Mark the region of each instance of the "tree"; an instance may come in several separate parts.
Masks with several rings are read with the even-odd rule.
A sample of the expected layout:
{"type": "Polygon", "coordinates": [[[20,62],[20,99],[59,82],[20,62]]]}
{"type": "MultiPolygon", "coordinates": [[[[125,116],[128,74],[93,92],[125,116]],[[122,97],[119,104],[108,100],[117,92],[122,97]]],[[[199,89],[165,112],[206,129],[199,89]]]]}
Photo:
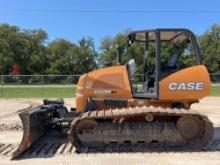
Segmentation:
{"type": "MultiPolygon", "coordinates": [[[[0,24],[0,74],[12,74],[13,65],[18,65],[21,69],[21,74],[82,74],[95,69],[98,67],[102,67],[116,65],[116,47],[119,46],[123,55],[122,56],[122,63],[128,62],[127,61],[134,57],[137,65],[137,72],[141,74],[143,73],[143,64],[144,44],[134,44],[127,48],[127,34],[131,31],[129,30],[119,33],[114,37],[106,37],[102,39],[99,53],[96,52],[93,39],[90,37],[80,39],[77,43],[73,43],[65,39],[56,39],[47,44],[48,36],[46,32],[42,29],[26,30],[21,30],[19,27],[6,24],[0,24]]],[[[220,26],[217,24],[213,24],[204,34],[199,37],[202,53],[204,58],[204,62],[210,72],[220,72],[220,26]]],[[[162,44],[162,49],[161,58],[162,66],[166,66],[170,55],[172,56],[174,48],[166,44],[162,44]]],[[[148,69],[154,68],[155,64],[154,58],[155,54],[155,48],[151,43],[150,46],[148,56],[148,69]]],[[[180,60],[181,68],[189,66],[193,63],[191,56],[183,56],[180,60]]],[[[178,48],[180,50],[187,48],[183,45],[178,48]]]]}
{"type": "Polygon", "coordinates": [[[202,54],[203,54],[204,62],[206,65],[210,73],[220,72],[220,26],[217,24],[213,24],[209,30],[207,31],[201,36],[199,38],[202,54]]]}
{"type": "MultiPolygon", "coordinates": [[[[101,42],[99,60],[99,65],[100,67],[116,65],[116,45],[119,45],[122,50],[122,54],[126,54],[126,56],[122,56],[122,62],[124,63],[128,61],[129,59],[134,58],[136,62],[137,68],[137,73],[143,74],[143,68],[144,63],[143,61],[144,49],[145,45],[140,43],[134,43],[129,47],[127,49],[127,37],[128,31],[126,32],[120,33],[113,37],[105,37],[101,42]]],[[[202,51],[204,55],[204,62],[207,66],[210,72],[220,72],[220,45],[219,40],[220,34],[220,30],[219,26],[215,24],[213,27],[202,36],[200,37],[201,47],[202,51]]],[[[185,40],[184,42],[178,43],[169,43],[161,42],[161,65],[162,69],[167,67],[168,62],[173,55],[178,52],[182,54],[179,60],[178,65],[180,69],[192,66],[195,64],[194,58],[194,54],[193,50],[191,50],[190,46],[191,44],[189,40],[185,40]]],[[[148,57],[148,61],[147,70],[153,72],[155,68],[155,43],[149,43],[148,57]]]]}
{"type": "Polygon", "coordinates": [[[48,68],[47,73],[50,74],[82,74],[92,70],[96,68],[97,66],[95,61],[97,56],[97,54],[95,50],[94,45],[93,39],[89,38],[82,38],[78,43],[78,45],[76,44],[71,43],[71,42],[64,39],[58,39],[49,43],[48,47],[48,51],[50,64],[50,68],[48,68]]]}
{"type": "Polygon", "coordinates": [[[12,67],[15,63],[21,67],[21,74],[39,74],[43,73],[47,66],[46,53],[45,54],[46,49],[44,43],[47,38],[47,33],[44,31],[40,29],[36,30],[27,30],[21,31],[18,27],[5,24],[1,24],[3,25],[0,25],[0,56],[1,60],[0,65],[1,74],[10,74],[12,71],[12,67]]]}
{"type": "Polygon", "coordinates": [[[18,45],[15,47],[19,47],[20,45],[18,44],[19,36],[18,37],[19,28],[15,26],[10,26],[6,24],[2,24],[0,27],[0,63],[0,70],[1,74],[8,74],[12,71],[11,69],[15,61],[14,58],[16,56],[14,51],[12,50],[12,46],[18,45]]]}
{"type": "Polygon", "coordinates": [[[26,47],[24,55],[23,60],[26,59],[30,61],[26,63],[27,64],[23,63],[28,70],[25,71],[26,75],[29,71],[30,74],[45,74],[46,69],[49,67],[49,64],[47,50],[45,45],[45,41],[46,41],[48,36],[46,32],[40,29],[39,30],[27,31],[23,32],[26,37],[26,47]]]}
{"type": "Polygon", "coordinates": [[[128,30],[127,30],[123,32],[118,34],[113,38],[109,36],[102,39],[101,43],[100,50],[101,51],[99,55],[99,63],[100,67],[102,67],[116,65],[116,58],[117,48],[119,45],[122,55],[122,59],[122,63],[124,63],[130,58],[131,58],[130,54],[128,54],[127,53],[127,36],[130,31],[128,30]],[[125,54],[127,54],[128,55],[124,56],[123,56],[125,54]]]}
{"type": "Polygon", "coordinates": [[[74,72],[77,74],[88,73],[86,72],[91,71],[97,68],[97,59],[98,53],[96,52],[93,38],[89,37],[88,38],[84,38],[80,39],[78,43],[79,43],[78,52],[75,53],[76,62],[74,67],[79,69],[74,72]]]}
{"type": "Polygon", "coordinates": [[[96,60],[97,56],[97,52],[95,51],[94,42],[92,38],[83,38],[76,44],[73,43],[64,39],[58,39],[51,42],[47,45],[46,43],[48,36],[46,32],[41,29],[29,30],[21,30],[16,26],[11,26],[7,24],[1,24],[0,27],[0,74],[12,74],[12,69],[14,64],[18,65],[21,69],[21,74],[80,74],[85,73],[94,69],[97,67],[96,60]]]}

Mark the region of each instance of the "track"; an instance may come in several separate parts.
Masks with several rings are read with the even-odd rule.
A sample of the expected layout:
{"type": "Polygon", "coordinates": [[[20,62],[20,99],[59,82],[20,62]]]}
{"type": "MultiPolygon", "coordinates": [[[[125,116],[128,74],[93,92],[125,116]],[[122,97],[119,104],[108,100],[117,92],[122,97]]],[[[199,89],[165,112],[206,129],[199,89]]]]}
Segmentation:
{"type": "MultiPolygon", "coordinates": [[[[44,136],[35,143],[32,147],[22,154],[20,158],[22,159],[37,158],[44,158],[48,157],[48,158],[52,157],[63,156],[77,156],[76,154],[74,145],[72,143],[68,143],[66,134],[58,133],[60,132],[51,131],[45,136],[44,136]]],[[[16,149],[18,147],[18,143],[0,143],[0,157],[4,157],[9,158],[13,155],[12,154],[16,149]]],[[[193,153],[198,151],[189,151],[181,150],[177,149],[176,152],[174,148],[173,148],[169,150],[169,148],[160,148],[159,151],[157,147],[156,150],[154,145],[149,145],[147,150],[144,151],[146,152],[153,153],[151,152],[160,153],[171,153],[175,152],[184,153],[193,153]]],[[[215,140],[206,148],[207,149],[199,152],[219,152],[220,150],[220,140],[215,140]]],[[[114,151],[110,149],[110,150],[104,152],[107,153],[113,153],[111,152],[118,153],[126,153],[129,151],[121,151],[123,150],[114,151]]],[[[94,151],[94,153],[98,153],[101,151],[94,151]]],[[[10,130],[8,131],[14,132],[14,130],[10,130]]],[[[5,133],[1,131],[0,133],[5,133]]],[[[141,152],[141,150],[138,151],[141,152]]]]}
{"type": "MultiPolygon", "coordinates": [[[[67,155],[72,154],[76,151],[75,150],[73,145],[68,143],[64,144],[60,143],[39,143],[34,145],[29,149],[29,150],[22,155],[22,158],[39,157],[43,156],[43,157],[47,156],[48,157],[56,155],[67,155]]],[[[14,151],[15,151],[18,145],[19,144],[1,144],[0,142],[0,156],[4,156],[11,157],[13,152],[14,151]]]]}
{"type": "Polygon", "coordinates": [[[149,107],[144,106],[144,107],[113,109],[98,111],[92,111],[83,113],[82,115],[74,119],[68,132],[69,138],[77,149],[78,152],[88,152],[96,150],[105,152],[109,150],[114,151],[147,151],[152,146],[160,150],[160,148],[169,147],[168,149],[176,150],[182,150],[182,148],[186,150],[199,150],[203,149],[211,142],[214,132],[212,123],[206,116],[192,110],[163,108],[149,107]],[[147,122],[144,120],[151,120],[152,116],[157,120],[153,121],[147,122]],[[192,132],[192,128],[196,134],[191,136],[188,132],[192,132]],[[189,121],[193,124],[188,125],[189,121]],[[142,123],[140,121],[142,117],[142,123]],[[136,119],[136,122],[132,121],[136,119]],[[178,129],[182,127],[184,129],[178,129]],[[192,127],[196,125],[196,127],[192,127]]]}
{"type": "MultiPolygon", "coordinates": [[[[75,153],[75,148],[73,144],[67,142],[67,135],[52,131],[38,141],[29,149],[23,154],[22,153],[21,158],[42,157],[49,157],[63,155],[74,155],[75,153]]],[[[9,157],[11,157],[12,153],[17,149],[18,143],[0,143],[0,156],[9,157]]],[[[0,133],[4,133],[4,131],[21,132],[22,128],[20,124],[15,122],[8,123],[4,124],[0,124],[0,133]]],[[[152,144],[147,146],[146,152],[167,152],[171,151],[171,152],[175,151],[173,148],[170,151],[169,148],[159,149],[159,151],[157,147],[155,151],[155,146],[158,146],[156,145],[152,144]]],[[[207,148],[206,151],[220,151],[220,141],[216,140],[217,141],[213,141],[207,148]]],[[[105,115],[106,118],[108,113],[109,112],[103,111],[104,112],[99,111],[101,112],[92,112],[99,116],[101,115],[101,113],[105,115]]],[[[110,149],[104,152],[127,152],[129,151],[117,150],[119,149],[114,150],[110,149]]],[[[81,119],[92,115],[91,111],[90,114],[85,114],[81,116],[81,119]]],[[[126,112],[120,111],[120,115],[118,115],[118,117],[124,113],[128,114],[131,112],[127,111],[126,112]]],[[[187,151],[177,149],[176,151],[181,152],[185,152],[187,151]]],[[[179,111],[180,110],[176,111],[176,115],[180,113],[179,111]]],[[[192,111],[194,115],[195,114],[199,114],[196,112],[192,111]]],[[[114,110],[110,112],[115,114],[114,110]]],[[[167,114],[169,110],[167,110],[166,114],[167,114]]],[[[187,114],[188,112],[183,111],[187,114]]],[[[96,152],[101,152],[99,151],[93,151],[96,152]]],[[[136,115],[137,113],[139,111],[136,111],[136,115]]],[[[140,151],[142,150],[138,150],[136,151],[140,151]]],[[[14,115],[10,116],[13,117],[14,115]]]]}
{"type": "MultiPolygon", "coordinates": [[[[219,101],[220,97],[208,97],[200,102],[200,104],[193,105],[193,109],[207,115],[215,125],[215,135],[212,143],[208,146],[206,150],[197,152],[175,151],[158,151],[127,153],[116,152],[100,153],[78,154],[75,153],[75,148],[70,146],[66,144],[66,136],[62,136],[56,139],[56,138],[44,137],[34,144],[35,147],[25,153],[17,160],[12,161],[10,160],[13,150],[9,149],[11,148],[15,149],[18,145],[22,137],[22,130],[12,130],[8,129],[4,131],[5,132],[0,131],[0,164],[9,165],[14,164],[18,165],[29,164],[33,165],[46,164],[50,165],[59,164],[71,165],[74,164],[85,164],[83,165],[92,164],[101,165],[105,164],[107,165],[118,164],[122,165],[133,164],[163,164],[165,163],[174,165],[179,164],[179,165],[194,164],[202,165],[213,164],[219,164],[220,158],[220,110],[219,112],[220,103],[219,101]],[[47,151],[49,152],[45,152],[46,149],[39,147],[43,144],[47,144],[44,146],[55,145],[47,151]],[[6,139],[3,135],[7,133],[8,135],[6,139]],[[46,138],[48,141],[42,141],[46,138]],[[13,137],[13,141],[9,139],[13,137]],[[59,146],[56,150],[56,145],[59,146]],[[8,148],[5,146],[10,145],[8,148]],[[39,146],[35,145],[38,144],[39,146]]],[[[13,122],[0,122],[2,124],[8,124],[19,122],[20,122],[19,116],[13,115],[7,118],[2,118],[0,121],[7,120],[11,120],[13,122]],[[14,122],[12,120],[17,121],[14,122]]],[[[11,104],[12,109],[13,108],[15,100],[7,101],[7,104],[11,104]]],[[[72,106],[73,102],[72,99],[67,99],[68,103],[72,106]]],[[[7,112],[4,108],[2,103],[1,112],[7,112]]],[[[37,100],[33,99],[32,101],[34,102],[37,100]]]]}
{"type": "MultiPolygon", "coordinates": [[[[33,158],[50,157],[59,156],[72,155],[76,155],[75,151],[75,147],[70,143],[52,142],[39,142],[35,144],[30,148],[30,149],[23,154],[22,155],[20,158],[24,159],[27,158],[33,158]]],[[[11,157],[12,154],[15,149],[17,148],[18,144],[14,144],[8,143],[6,144],[0,143],[0,156],[7,157],[11,157]]],[[[200,151],[201,152],[220,152],[220,141],[213,141],[207,148],[206,150],[200,151]]],[[[159,153],[164,152],[174,152],[185,153],[189,152],[189,151],[180,150],[176,150],[176,151],[172,149],[173,150],[164,149],[156,150],[152,148],[145,151],[150,153],[153,152],[159,153]]],[[[113,151],[109,150],[109,151],[105,153],[110,153],[113,151]]],[[[119,151],[115,153],[124,153],[121,151],[119,151]]],[[[190,150],[190,154],[192,152],[192,153],[197,151],[191,151],[190,150]]]]}
{"type": "MultiPolygon", "coordinates": [[[[74,154],[75,152],[75,148],[72,144],[67,142],[67,135],[59,132],[54,131],[50,131],[47,135],[44,136],[35,143],[25,152],[21,155],[21,158],[41,157],[50,157],[58,155],[67,155],[74,154]]],[[[0,156],[9,157],[11,157],[13,152],[16,150],[19,144],[17,143],[0,143],[0,156]]],[[[2,132],[2,131],[0,132],[1,134],[2,132]]],[[[12,131],[14,130],[9,130],[12,131]]]]}
{"type": "Polygon", "coordinates": [[[22,125],[18,123],[14,123],[16,124],[0,124],[0,132],[9,131],[22,131],[23,129],[22,125]]]}

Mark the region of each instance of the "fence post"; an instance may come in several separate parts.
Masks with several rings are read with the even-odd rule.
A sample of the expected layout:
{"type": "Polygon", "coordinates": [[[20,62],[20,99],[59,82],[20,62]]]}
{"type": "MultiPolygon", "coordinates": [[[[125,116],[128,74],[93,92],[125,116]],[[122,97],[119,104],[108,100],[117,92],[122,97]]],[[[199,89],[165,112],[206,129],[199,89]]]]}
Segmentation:
{"type": "Polygon", "coordinates": [[[44,92],[43,89],[44,91],[43,86],[43,75],[41,75],[41,94],[43,98],[44,94],[44,92]]]}
{"type": "Polygon", "coordinates": [[[3,99],[3,89],[4,77],[5,76],[1,75],[1,86],[2,90],[1,88],[2,93],[1,91],[2,94],[1,95],[3,99]]]}

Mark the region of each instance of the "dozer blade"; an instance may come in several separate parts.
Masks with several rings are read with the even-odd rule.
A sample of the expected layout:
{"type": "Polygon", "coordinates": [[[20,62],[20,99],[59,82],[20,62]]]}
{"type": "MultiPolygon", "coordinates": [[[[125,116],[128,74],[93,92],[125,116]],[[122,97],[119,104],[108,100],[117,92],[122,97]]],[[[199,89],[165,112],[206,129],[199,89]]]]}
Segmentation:
{"type": "Polygon", "coordinates": [[[36,141],[45,133],[45,128],[44,123],[45,119],[42,114],[42,117],[41,115],[42,113],[41,106],[33,108],[29,109],[28,109],[19,113],[19,115],[23,125],[23,137],[21,142],[19,146],[16,151],[12,154],[12,160],[16,158],[20,155],[26,150],[36,141]]]}

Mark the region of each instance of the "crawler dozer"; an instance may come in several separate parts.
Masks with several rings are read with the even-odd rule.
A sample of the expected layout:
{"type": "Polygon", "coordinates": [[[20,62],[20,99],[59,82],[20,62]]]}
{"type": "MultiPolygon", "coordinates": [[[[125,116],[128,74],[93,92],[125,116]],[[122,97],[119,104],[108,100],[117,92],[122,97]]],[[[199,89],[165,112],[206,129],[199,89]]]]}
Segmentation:
{"type": "Polygon", "coordinates": [[[203,149],[211,142],[213,135],[213,124],[206,116],[194,110],[190,110],[190,106],[209,94],[210,90],[210,77],[205,65],[203,65],[199,46],[195,36],[192,32],[186,29],[151,29],[153,30],[132,31],[127,38],[128,51],[133,46],[138,45],[143,54],[135,55],[130,52],[131,59],[123,63],[121,59],[125,60],[126,54],[122,56],[119,46],[117,53],[117,65],[103,68],[82,75],[78,81],[76,95],[76,107],[69,110],[65,107],[62,99],[58,100],[44,100],[43,105],[22,111],[19,115],[23,124],[23,138],[19,147],[13,154],[13,160],[26,150],[43,135],[49,130],[54,129],[60,131],[65,132],[69,141],[75,146],[77,152],[102,151],[130,151],[144,151],[152,147],[166,148],[167,147],[194,149],[198,150],[203,149]]]}

